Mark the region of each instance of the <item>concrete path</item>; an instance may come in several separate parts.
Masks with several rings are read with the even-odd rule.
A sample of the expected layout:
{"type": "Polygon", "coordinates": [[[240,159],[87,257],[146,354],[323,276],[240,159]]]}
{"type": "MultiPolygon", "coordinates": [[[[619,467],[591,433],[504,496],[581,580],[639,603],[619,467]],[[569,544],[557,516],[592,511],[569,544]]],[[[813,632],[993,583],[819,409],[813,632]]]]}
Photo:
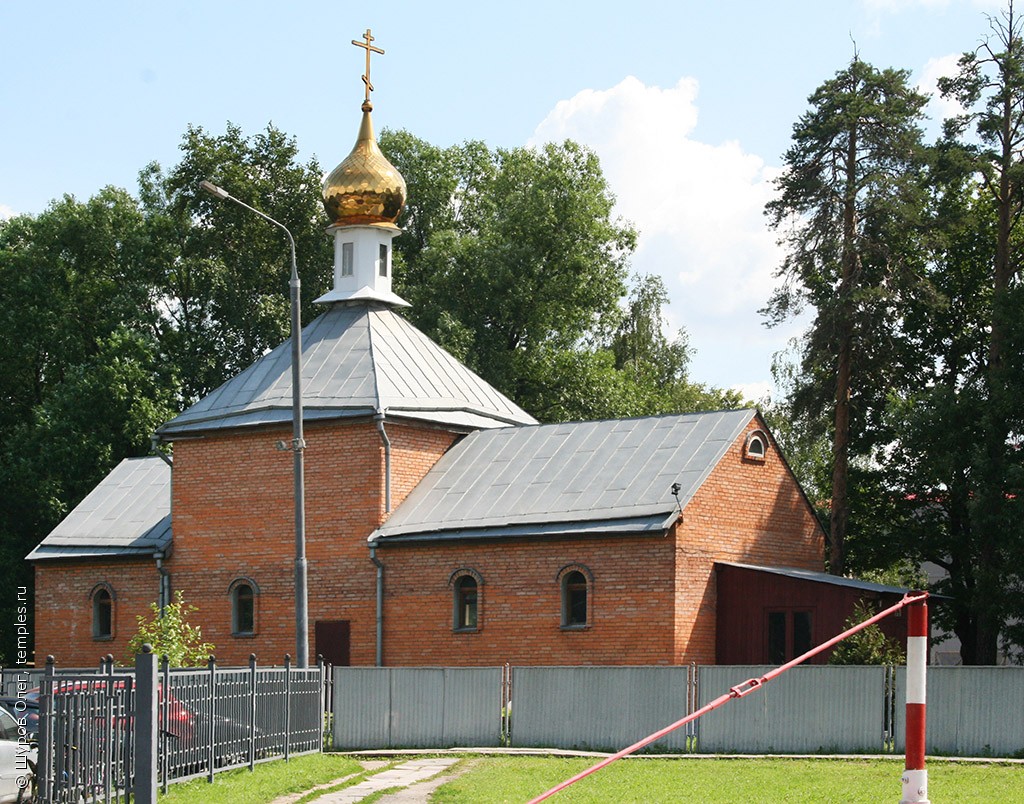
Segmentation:
{"type": "Polygon", "coordinates": [[[354,804],[375,793],[391,788],[406,788],[399,792],[383,797],[380,801],[389,804],[412,804],[426,801],[427,795],[450,778],[432,779],[459,761],[460,757],[435,757],[409,760],[390,769],[376,774],[357,784],[339,791],[327,793],[315,799],[318,804],[354,804]],[[430,779],[429,788],[419,786],[430,779]]]}

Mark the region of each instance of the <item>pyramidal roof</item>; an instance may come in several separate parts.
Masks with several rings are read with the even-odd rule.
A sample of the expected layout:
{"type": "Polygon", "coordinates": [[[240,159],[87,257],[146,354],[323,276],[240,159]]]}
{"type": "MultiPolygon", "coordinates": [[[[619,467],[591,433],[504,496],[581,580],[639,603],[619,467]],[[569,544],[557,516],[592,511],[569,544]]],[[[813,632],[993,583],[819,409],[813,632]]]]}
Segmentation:
{"type": "MultiPolygon", "coordinates": [[[[442,349],[384,303],[371,302],[336,304],[302,330],[302,393],[305,421],[373,415],[381,411],[390,417],[411,418],[467,430],[536,423],[535,419],[442,349]]],[[[292,422],[290,338],[157,431],[165,441],[192,432],[292,422]]]]}
{"type": "MultiPolygon", "coordinates": [[[[400,232],[395,222],[405,200],[405,181],[379,150],[370,120],[369,83],[367,74],[362,123],[353,151],[325,181],[323,201],[332,221],[326,232],[334,241],[334,288],[316,301],[331,307],[302,331],[301,388],[304,421],[366,416],[380,414],[421,420],[468,431],[537,422],[531,416],[451,356],[395,312],[393,308],[409,304],[392,292],[392,241],[400,232]]],[[[291,338],[156,431],[165,441],[193,432],[292,422],[291,338]]],[[[367,29],[365,46],[369,55],[372,38],[367,29]]]]}

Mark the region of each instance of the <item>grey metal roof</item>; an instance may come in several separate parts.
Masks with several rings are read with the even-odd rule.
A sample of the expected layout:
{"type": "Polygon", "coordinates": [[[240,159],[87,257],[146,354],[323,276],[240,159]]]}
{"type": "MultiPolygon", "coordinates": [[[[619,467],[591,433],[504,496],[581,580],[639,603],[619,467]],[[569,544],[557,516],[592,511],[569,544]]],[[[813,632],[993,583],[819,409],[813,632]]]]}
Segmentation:
{"type": "MultiPolygon", "coordinates": [[[[486,428],[535,423],[535,419],[431,341],[387,305],[371,302],[355,304],[337,304],[303,329],[303,361],[302,371],[304,416],[306,420],[363,416],[384,410],[389,416],[405,416],[462,428],[486,428]]],[[[291,421],[291,352],[290,338],[157,431],[166,440],[188,432],[291,421]]]]}
{"type": "Polygon", "coordinates": [[[443,538],[485,538],[583,533],[659,532],[668,528],[755,415],[754,409],[591,422],[581,422],[498,429],[474,432],[448,451],[384,524],[368,538],[381,544],[443,538]],[[672,493],[673,483],[680,483],[678,502],[672,493]]]}
{"type": "Polygon", "coordinates": [[[887,585],[815,571],[800,568],[764,566],[724,561],[717,561],[715,564],[780,575],[795,579],[841,586],[859,590],[902,595],[908,592],[908,588],[887,585]]]}
{"type": "Polygon", "coordinates": [[[126,458],[112,470],[62,522],[26,557],[30,560],[109,556],[148,555],[167,548],[171,540],[170,498],[171,470],[159,457],[126,458]]]}

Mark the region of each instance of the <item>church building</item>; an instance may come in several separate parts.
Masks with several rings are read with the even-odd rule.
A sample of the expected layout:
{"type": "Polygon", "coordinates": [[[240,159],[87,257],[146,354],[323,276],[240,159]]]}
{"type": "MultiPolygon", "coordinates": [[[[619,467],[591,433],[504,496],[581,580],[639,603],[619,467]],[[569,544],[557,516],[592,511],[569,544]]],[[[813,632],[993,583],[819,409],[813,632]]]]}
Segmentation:
{"type": "Polygon", "coordinates": [[[318,300],[325,311],[302,330],[301,386],[305,444],[292,442],[291,342],[285,342],[159,429],[154,439],[173,446],[173,460],[158,456],[123,460],[29,556],[36,571],[36,659],[52,653],[63,667],[92,666],[107,652],[123,661],[138,618],[180,590],[222,665],[244,664],[253,653],[264,663],[278,663],[296,648],[293,448],[303,449],[310,663],[320,654],[332,663],[357,665],[670,664],[784,660],[835,634],[852,603],[829,596],[836,591],[882,601],[902,591],[823,574],[824,532],[761,416],[755,409],[542,425],[409,324],[400,311],[409,305],[392,291],[392,246],[406,185],[375,141],[368,95],[354,149],[325,180],[323,195],[334,246],[333,289],[318,300]]]}

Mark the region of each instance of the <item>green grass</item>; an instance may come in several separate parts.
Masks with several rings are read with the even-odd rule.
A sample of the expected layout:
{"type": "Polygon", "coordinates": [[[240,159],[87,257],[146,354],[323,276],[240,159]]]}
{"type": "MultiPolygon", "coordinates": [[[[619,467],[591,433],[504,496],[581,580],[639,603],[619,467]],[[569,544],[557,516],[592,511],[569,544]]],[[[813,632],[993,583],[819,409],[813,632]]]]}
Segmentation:
{"type": "Polygon", "coordinates": [[[280,796],[307,790],[312,787],[355,773],[362,773],[362,767],[352,758],[338,754],[310,754],[288,760],[261,763],[251,772],[244,768],[217,774],[212,784],[204,779],[169,785],[167,794],[159,798],[160,804],[193,804],[198,801],[207,804],[258,804],[271,801],[280,796]]]}
{"type": "MultiPolygon", "coordinates": [[[[790,802],[841,802],[845,804],[871,804],[900,801],[902,759],[679,759],[644,757],[618,761],[549,799],[554,804],[593,802],[622,804],[690,801],[705,804],[772,804],[790,802]]],[[[212,786],[203,779],[171,786],[168,795],[160,798],[160,804],[182,804],[200,801],[206,804],[263,804],[285,794],[299,792],[350,774],[361,774],[340,787],[348,787],[366,777],[357,761],[341,754],[316,754],[259,765],[253,773],[243,769],[219,774],[212,786]]],[[[430,800],[433,804],[521,804],[596,763],[596,758],[500,756],[469,756],[444,773],[466,770],[464,774],[437,789],[430,800]]],[[[978,764],[933,761],[928,766],[930,800],[944,804],[962,802],[1024,801],[1024,765],[978,764]]],[[[392,766],[413,757],[393,757],[392,766]]],[[[301,801],[315,801],[315,796],[301,801]]]]}
{"type": "MultiPolygon", "coordinates": [[[[677,759],[641,758],[616,762],[548,799],[559,804],[586,802],[616,802],[620,804],[690,801],[706,804],[766,802],[833,802],[873,804],[900,801],[902,764],[901,760],[677,759]]],[[[474,760],[469,772],[438,789],[431,799],[432,804],[521,804],[596,763],[593,759],[514,757],[490,757],[474,760]]],[[[1024,767],[1008,765],[968,765],[942,762],[929,765],[929,798],[936,802],[1024,801],[1024,767]]]]}

